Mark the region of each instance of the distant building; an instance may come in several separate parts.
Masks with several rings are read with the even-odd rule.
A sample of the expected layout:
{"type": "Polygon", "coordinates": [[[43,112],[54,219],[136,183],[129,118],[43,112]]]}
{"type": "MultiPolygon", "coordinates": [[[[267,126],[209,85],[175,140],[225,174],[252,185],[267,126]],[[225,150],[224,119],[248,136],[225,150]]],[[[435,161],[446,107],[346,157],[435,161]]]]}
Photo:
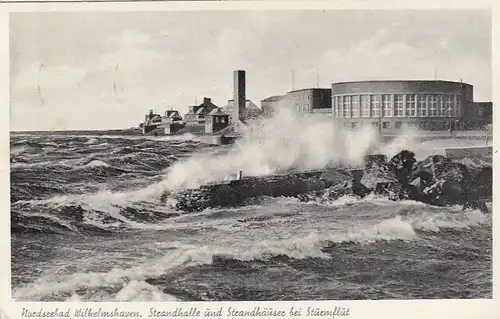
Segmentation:
{"type": "Polygon", "coordinates": [[[302,114],[321,114],[325,116],[331,116],[331,89],[319,88],[310,88],[306,89],[302,89],[289,92],[283,96],[272,96],[261,101],[263,111],[266,116],[270,116],[280,107],[286,107],[291,108],[302,114]]]}
{"type": "Polygon", "coordinates": [[[493,120],[492,116],[493,102],[473,102],[470,108],[464,109],[464,115],[463,119],[464,123],[466,129],[474,130],[479,129],[484,129],[488,124],[492,124],[493,120]]]}
{"type": "Polygon", "coordinates": [[[279,95],[275,96],[272,96],[267,98],[263,100],[261,100],[261,109],[263,113],[263,116],[268,117],[272,116],[277,108],[279,103],[284,97],[283,95],[279,95]]]}
{"type": "Polygon", "coordinates": [[[140,124],[140,128],[141,128],[144,135],[154,135],[154,136],[174,134],[177,130],[181,129],[184,125],[182,122],[182,118],[176,110],[169,110],[165,112],[164,116],[155,113],[151,110],[146,116],[144,122],[140,124]]]}
{"type": "Polygon", "coordinates": [[[307,115],[321,116],[323,118],[331,118],[332,116],[332,109],[322,108],[316,108],[318,109],[313,109],[311,113],[307,115]]]}
{"type": "Polygon", "coordinates": [[[203,125],[205,124],[205,118],[207,114],[219,107],[212,103],[210,98],[205,97],[203,101],[200,105],[194,106],[190,106],[187,114],[186,112],[184,119],[186,126],[190,126],[203,125]]]}
{"type": "Polygon", "coordinates": [[[302,89],[288,92],[282,101],[287,105],[292,107],[294,109],[299,113],[313,113],[313,110],[320,109],[331,109],[331,89],[317,88],[312,88],[308,89],[302,89]]]}
{"type": "Polygon", "coordinates": [[[423,130],[459,130],[477,125],[472,119],[479,111],[474,111],[480,109],[484,110],[484,106],[474,106],[473,97],[473,86],[467,83],[435,80],[409,81],[398,80],[394,81],[372,81],[344,82],[332,84],[332,107],[334,120],[345,127],[354,128],[367,125],[371,125],[378,128],[383,132],[397,130],[407,127],[413,127],[423,130]]]}
{"type": "Polygon", "coordinates": [[[182,118],[177,110],[167,110],[165,113],[164,118],[168,120],[173,123],[173,122],[177,122],[182,121],[182,118]]]}
{"type": "MultiPolygon", "coordinates": [[[[243,109],[241,111],[242,114],[239,116],[244,120],[248,120],[255,119],[261,116],[263,112],[262,111],[259,107],[249,100],[245,100],[245,105],[243,109]]],[[[235,100],[231,99],[226,106],[222,108],[222,111],[228,114],[232,114],[233,112],[234,105],[234,101],[235,100]]]]}
{"type": "Polygon", "coordinates": [[[161,135],[165,134],[163,132],[163,128],[161,125],[163,124],[162,117],[160,114],[154,113],[152,109],[151,109],[148,114],[145,115],[145,118],[143,123],[141,123],[140,127],[142,128],[143,134],[161,135]]]}
{"type": "Polygon", "coordinates": [[[230,123],[230,113],[224,112],[222,109],[218,108],[213,110],[206,116],[205,129],[205,133],[207,134],[211,134],[221,130],[227,127],[230,123]]]}

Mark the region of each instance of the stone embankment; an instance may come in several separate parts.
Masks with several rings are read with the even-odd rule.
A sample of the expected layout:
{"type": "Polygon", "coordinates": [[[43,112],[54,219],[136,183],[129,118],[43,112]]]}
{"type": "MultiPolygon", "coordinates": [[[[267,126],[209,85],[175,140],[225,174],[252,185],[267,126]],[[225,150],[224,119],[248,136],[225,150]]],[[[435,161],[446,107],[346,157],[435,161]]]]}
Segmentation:
{"type": "Polygon", "coordinates": [[[200,211],[210,207],[235,207],[244,205],[246,200],[262,196],[279,197],[296,197],[303,201],[332,201],[344,195],[363,197],[372,193],[394,200],[409,199],[442,206],[449,205],[456,205],[487,210],[484,201],[492,197],[492,167],[488,164],[469,166],[440,155],[433,155],[420,162],[416,161],[414,152],[403,150],[388,161],[384,155],[370,155],[365,157],[365,167],[358,169],[347,169],[338,167],[306,172],[297,172],[279,175],[258,177],[248,177],[221,183],[205,185],[199,188],[182,190],[169,195],[177,200],[176,209],[188,212],[200,211]]]}

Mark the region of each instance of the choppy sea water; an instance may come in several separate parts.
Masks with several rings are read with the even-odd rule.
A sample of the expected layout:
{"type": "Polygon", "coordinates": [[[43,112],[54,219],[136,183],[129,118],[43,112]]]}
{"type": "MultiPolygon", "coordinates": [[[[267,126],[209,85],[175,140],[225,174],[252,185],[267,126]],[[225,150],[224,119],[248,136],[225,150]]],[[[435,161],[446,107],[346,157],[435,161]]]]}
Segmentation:
{"type": "Polygon", "coordinates": [[[213,148],[188,139],[101,136],[13,135],[11,139],[12,298],[21,301],[149,301],[172,300],[290,300],[345,299],[484,298],[492,298],[492,214],[458,207],[433,207],[411,201],[394,202],[371,196],[362,200],[346,197],[327,203],[303,203],[291,198],[265,198],[239,209],[211,209],[198,213],[180,213],[160,201],[161,188],[157,187],[165,177],[165,170],[174,163],[201,152],[213,152],[213,148]]]}

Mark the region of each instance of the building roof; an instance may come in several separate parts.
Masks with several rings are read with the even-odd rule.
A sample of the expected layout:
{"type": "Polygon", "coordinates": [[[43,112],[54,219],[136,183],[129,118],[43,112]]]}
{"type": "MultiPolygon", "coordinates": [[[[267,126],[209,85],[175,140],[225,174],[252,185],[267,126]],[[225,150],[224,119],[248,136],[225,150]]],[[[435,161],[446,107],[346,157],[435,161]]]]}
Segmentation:
{"type": "Polygon", "coordinates": [[[332,83],[332,85],[341,84],[362,83],[392,83],[399,83],[403,82],[414,83],[428,82],[441,83],[450,83],[457,84],[472,85],[462,81],[434,80],[436,79],[422,79],[420,80],[368,80],[348,81],[336,82],[332,83]]]}
{"type": "Polygon", "coordinates": [[[202,114],[205,110],[205,107],[200,107],[196,112],[195,114],[200,115],[198,114],[202,114]]]}
{"type": "Polygon", "coordinates": [[[178,117],[179,115],[179,114],[177,110],[167,110],[166,113],[166,117],[173,117],[177,115],[178,117]]]}
{"type": "Polygon", "coordinates": [[[331,90],[331,88],[302,88],[304,89],[299,89],[290,91],[287,93],[291,93],[305,91],[312,91],[317,90],[322,91],[327,90],[331,90]]]}
{"type": "Polygon", "coordinates": [[[200,104],[196,106],[200,107],[204,107],[213,108],[219,107],[213,103],[212,104],[211,98],[206,98],[206,97],[202,100],[204,101],[200,104]]]}
{"type": "MultiPolygon", "coordinates": [[[[252,109],[256,110],[260,110],[260,108],[250,100],[245,100],[245,109],[251,110],[252,109]]],[[[223,109],[228,110],[233,109],[234,105],[234,100],[232,99],[230,100],[228,100],[228,104],[227,105],[223,107],[223,109]]]]}
{"type": "Polygon", "coordinates": [[[272,102],[277,101],[283,98],[285,96],[281,95],[274,95],[276,96],[271,96],[266,98],[260,101],[263,102],[272,102]]]}
{"type": "Polygon", "coordinates": [[[207,115],[219,115],[223,116],[224,115],[228,116],[229,114],[226,113],[221,110],[223,109],[217,108],[215,109],[214,109],[207,115]]]}

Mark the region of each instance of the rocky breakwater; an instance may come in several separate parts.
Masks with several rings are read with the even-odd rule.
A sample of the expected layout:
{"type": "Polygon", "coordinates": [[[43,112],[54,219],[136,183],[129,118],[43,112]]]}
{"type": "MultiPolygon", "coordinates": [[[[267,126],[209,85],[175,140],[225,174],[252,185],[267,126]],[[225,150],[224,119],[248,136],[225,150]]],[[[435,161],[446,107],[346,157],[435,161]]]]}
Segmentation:
{"type": "Polygon", "coordinates": [[[316,193],[334,186],[352,180],[352,175],[349,170],[337,168],[327,168],[329,169],[301,172],[291,172],[278,175],[255,177],[246,177],[240,179],[204,185],[196,189],[189,189],[181,190],[166,194],[176,200],[176,209],[188,212],[201,211],[210,207],[235,207],[245,205],[248,199],[262,196],[277,197],[281,196],[290,197],[295,197],[309,193],[316,194],[316,193]]]}
{"type": "Polygon", "coordinates": [[[304,194],[298,197],[305,201],[316,199],[332,201],[344,195],[353,195],[361,197],[371,193],[394,200],[410,199],[438,206],[461,205],[465,208],[472,208],[487,211],[485,202],[492,199],[492,169],[491,165],[474,166],[468,167],[458,161],[454,161],[441,155],[433,155],[420,162],[415,159],[415,154],[407,150],[403,150],[388,161],[381,155],[370,155],[365,158],[365,167],[362,172],[362,176],[358,183],[353,185],[345,182],[343,186],[337,185],[324,190],[321,194],[313,193],[304,194]]]}
{"type": "Polygon", "coordinates": [[[372,193],[396,201],[406,199],[419,201],[438,206],[455,205],[462,205],[466,208],[474,208],[487,211],[485,201],[492,199],[492,165],[468,167],[464,164],[439,155],[431,156],[420,162],[415,159],[415,153],[404,149],[389,160],[383,155],[369,155],[365,157],[365,164],[363,168],[351,169],[336,167],[306,172],[291,172],[273,176],[251,177],[205,185],[195,189],[187,189],[169,193],[165,195],[176,200],[176,209],[188,212],[201,211],[207,208],[226,207],[235,207],[245,205],[249,199],[262,196],[279,197],[296,197],[305,202],[312,201],[318,202],[334,200],[346,195],[362,197],[372,193]]]}

